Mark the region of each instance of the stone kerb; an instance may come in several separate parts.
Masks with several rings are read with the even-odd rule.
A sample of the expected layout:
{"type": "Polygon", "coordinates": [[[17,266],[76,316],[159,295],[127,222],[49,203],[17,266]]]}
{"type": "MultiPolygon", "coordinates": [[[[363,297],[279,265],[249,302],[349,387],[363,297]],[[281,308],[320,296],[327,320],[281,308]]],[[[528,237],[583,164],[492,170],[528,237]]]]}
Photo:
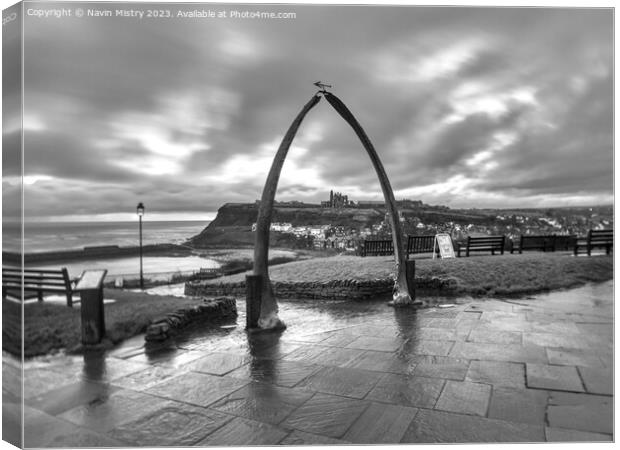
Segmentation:
{"type": "MultiPolygon", "coordinates": [[[[391,296],[394,284],[393,277],[380,279],[366,280],[353,280],[355,279],[308,282],[272,282],[275,293],[279,298],[296,299],[335,299],[364,300],[391,296]]],[[[244,297],[246,293],[245,281],[233,282],[215,282],[193,281],[185,283],[185,295],[210,297],[221,296],[244,297]]],[[[431,278],[416,278],[415,283],[417,292],[421,294],[435,294],[448,295],[456,293],[457,285],[453,279],[441,279],[433,277],[431,278]]]]}

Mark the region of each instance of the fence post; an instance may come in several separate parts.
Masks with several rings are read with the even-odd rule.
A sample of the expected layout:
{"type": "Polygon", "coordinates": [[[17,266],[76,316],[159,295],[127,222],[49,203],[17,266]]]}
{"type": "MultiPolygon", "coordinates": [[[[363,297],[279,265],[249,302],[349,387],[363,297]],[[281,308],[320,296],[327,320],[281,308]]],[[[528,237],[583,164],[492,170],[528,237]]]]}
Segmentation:
{"type": "Polygon", "coordinates": [[[412,300],[415,301],[415,260],[411,259],[407,259],[405,262],[406,264],[406,275],[407,283],[409,294],[412,300]]]}
{"type": "Polygon", "coordinates": [[[246,329],[250,329],[257,328],[260,314],[262,299],[262,275],[246,275],[246,329]]]}

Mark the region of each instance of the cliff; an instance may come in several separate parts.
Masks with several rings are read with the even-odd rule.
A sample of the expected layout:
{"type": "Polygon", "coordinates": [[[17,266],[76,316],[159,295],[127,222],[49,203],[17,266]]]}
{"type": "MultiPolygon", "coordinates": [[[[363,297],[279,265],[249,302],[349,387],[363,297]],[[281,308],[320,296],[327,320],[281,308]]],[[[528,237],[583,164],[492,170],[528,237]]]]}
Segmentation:
{"type": "MultiPolygon", "coordinates": [[[[250,246],[254,244],[254,234],[252,230],[252,224],[256,222],[259,207],[255,204],[228,204],[222,205],[218,212],[216,218],[199,234],[188,241],[188,245],[198,248],[211,247],[220,247],[250,246]]],[[[300,226],[330,224],[336,226],[369,227],[384,220],[385,210],[377,208],[367,209],[349,208],[335,209],[307,206],[301,207],[277,206],[273,210],[272,223],[280,222],[289,223],[294,227],[300,226]]],[[[270,232],[271,246],[296,247],[305,247],[304,242],[289,234],[270,232]]]]}

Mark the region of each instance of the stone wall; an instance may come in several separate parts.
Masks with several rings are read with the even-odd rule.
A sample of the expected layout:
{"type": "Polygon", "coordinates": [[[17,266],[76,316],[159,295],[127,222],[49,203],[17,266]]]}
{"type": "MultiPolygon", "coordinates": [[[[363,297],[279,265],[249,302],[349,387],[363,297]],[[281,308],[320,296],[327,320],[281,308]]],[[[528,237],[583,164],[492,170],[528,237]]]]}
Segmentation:
{"type": "MultiPolygon", "coordinates": [[[[304,299],[336,299],[363,300],[391,296],[394,283],[392,278],[364,280],[335,280],[324,282],[272,282],[273,287],[276,298],[304,299]]],[[[225,283],[207,283],[203,281],[186,282],[185,289],[185,295],[210,297],[217,296],[231,296],[239,298],[245,298],[246,292],[245,282],[225,283]]],[[[449,279],[445,280],[434,278],[415,278],[416,294],[438,294],[447,295],[454,294],[458,288],[455,280],[449,279]]]]}
{"type": "Polygon", "coordinates": [[[237,318],[236,299],[231,297],[221,297],[213,299],[204,299],[202,304],[191,307],[180,309],[156,319],[148,326],[145,337],[145,341],[162,341],[176,334],[187,325],[199,322],[211,323],[235,318],[237,318]]]}

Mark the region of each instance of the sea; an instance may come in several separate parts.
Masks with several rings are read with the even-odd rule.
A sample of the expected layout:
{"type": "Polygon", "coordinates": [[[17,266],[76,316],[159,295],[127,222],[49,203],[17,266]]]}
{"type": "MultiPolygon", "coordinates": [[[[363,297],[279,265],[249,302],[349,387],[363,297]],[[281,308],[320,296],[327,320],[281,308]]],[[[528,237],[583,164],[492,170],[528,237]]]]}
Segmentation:
{"type": "MultiPolygon", "coordinates": [[[[116,245],[120,247],[139,246],[139,226],[136,222],[84,222],[26,223],[24,233],[24,253],[33,253],[80,249],[91,246],[116,245]]],[[[59,263],[29,263],[28,268],[53,268],[66,267],[71,277],[78,277],[84,269],[104,269],[108,271],[107,279],[125,278],[129,279],[139,277],[139,262],[137,257],[124,257],[120,258],[97,258],[59,263]]],[[[190,238],[200,233],[209,223],[208,221],[142,221],[142,245],[168,243],[181,244],[190,238]]],[[[221,265],[216,261],[195,255],[181,257],[143,256],[143,273],[146,278],[155,279],[169,279],[172,275],[192,273],[202,268],[216,268],[221,265]]],[[[20,252],[20,225],[3,222],[2,245],[3,251],[20,252]]]]}
{"type": "MultiPolygon", "coordinates": [[[[24,253],[33,253],[81,249],[87,246],[118,245],[122,247],[139,246],[139,226],[137,221],[131,222],[52,222],[26,223],[24,228],[24,253]]],[[[210,221],[143,221],[142,228],[142,237],[143,245],[167,243],[181,244],[190,238],[198,234],[208,225],[210,221]]],[[[20,224],[3,222],[2,229],[2,251],[20,252],[20,224]]]]}

